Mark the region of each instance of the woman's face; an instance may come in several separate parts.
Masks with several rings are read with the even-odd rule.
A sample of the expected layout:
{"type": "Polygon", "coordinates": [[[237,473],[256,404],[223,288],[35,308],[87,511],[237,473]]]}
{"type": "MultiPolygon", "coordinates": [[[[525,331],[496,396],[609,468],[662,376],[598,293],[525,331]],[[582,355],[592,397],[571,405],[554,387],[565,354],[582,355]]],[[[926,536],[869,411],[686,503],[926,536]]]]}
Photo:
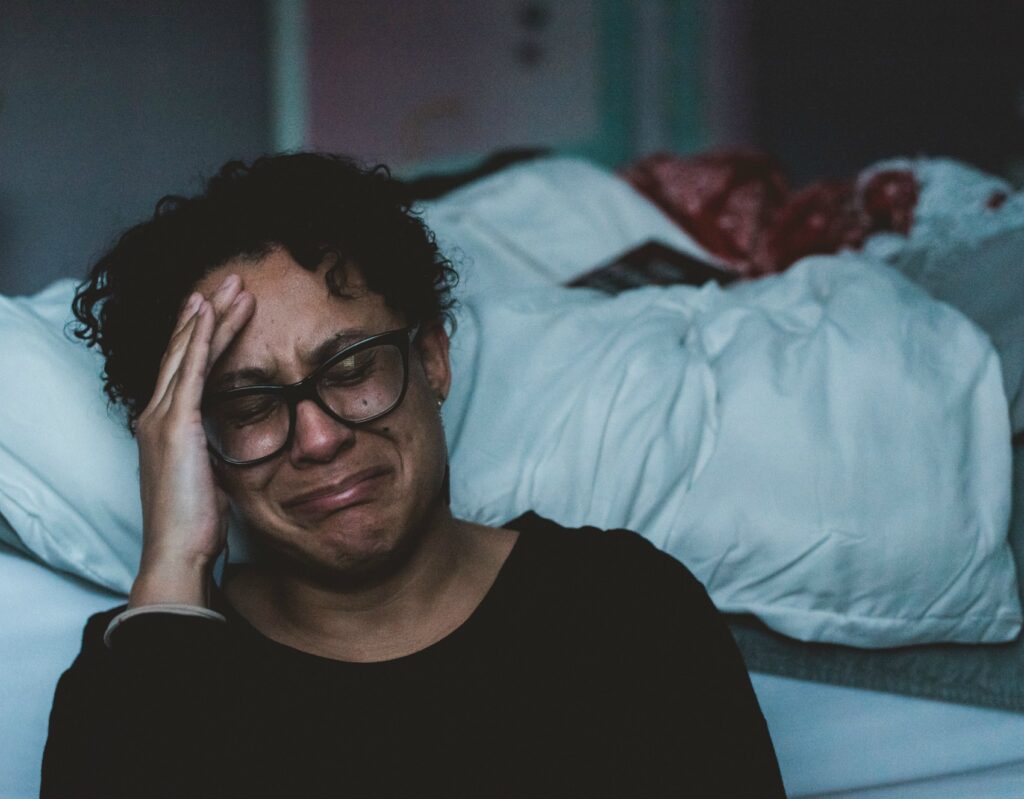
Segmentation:
{"type": "MultiPolygon", "coordinates": [[[[438,405],[449,389],[448,341],[442,325],[425,328],[410,348],[408,386],[403,401],[390,413],[355,429],[335,420],[309,399],[298,403],[291,446],[267,463],[240,467],[217,463],[218,481],[270,555],[330,579],[360,581],[386,570],[411,549],[439,510],[447,453],[438,405]]],[[[407,321],[386,305],[382,296],[367,290],[357,269],[349,269],[346,299],[328,293],[324,268],[315,273],[300,267],[283,249],[255,261],[234,261],[206,275],[195,288],[209,297],[229,274],[237,274],[256,301],[253,317],[209,373],[207,390],[259,383],[289,384],[299,381],[315,369],[324,357],[323,345],[336,339],[332,353],[368,336],[405,327],[407,321]],[[258,380],[229,374],[242,370],[264,372],[258,380]]]]}

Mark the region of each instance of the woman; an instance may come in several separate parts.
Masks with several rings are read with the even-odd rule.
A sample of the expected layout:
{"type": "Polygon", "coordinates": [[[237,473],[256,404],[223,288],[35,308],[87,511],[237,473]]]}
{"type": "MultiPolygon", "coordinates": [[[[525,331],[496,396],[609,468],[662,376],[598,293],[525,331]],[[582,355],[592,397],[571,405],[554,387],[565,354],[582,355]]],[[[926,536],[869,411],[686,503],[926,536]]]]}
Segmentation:
{"type": "Polygon", "coordinates": [[[631,532],[565,528],[529,513],[494,529],[454,519],[448,505],[446,444],[439,411],[451,383],[446,330],[455,273],[384,169],[365,171],[340,157],[300,154],[227,164],[198,197],[162,200],[153,219],[128,231],[94,269],[75,300],[82,336],[105,351],[108,395],[125,405],[140,451],[144,554],[127,606],[89,619],[80,655],[58,684],[43,767],[42,796],[779,796],[783,789],[768,734],[737,650],[701,586],[684,567],[631,532]],[[254,562],[228,568],[219,587],[210,575],[224,547],[230,505],[246,520],[258,552],[254,562]]]}

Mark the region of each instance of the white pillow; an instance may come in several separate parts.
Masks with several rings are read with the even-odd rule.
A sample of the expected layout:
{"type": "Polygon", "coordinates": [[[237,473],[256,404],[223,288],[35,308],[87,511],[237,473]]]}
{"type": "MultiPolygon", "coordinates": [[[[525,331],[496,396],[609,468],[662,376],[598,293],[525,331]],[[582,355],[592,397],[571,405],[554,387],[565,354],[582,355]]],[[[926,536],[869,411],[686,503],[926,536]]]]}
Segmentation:
{"type": "Polygon", "coordinates": [[[954,161],[925,158],[913,160],[892,160],[873,166],[869,173],[884,169],[904,169],[912,171],[921,186],[909,237],[886,233],[869,239],[864,253],[883,259],[924,288],[934,297],[953,306],[977,323],[990,337],[1000,355],[1005,391],[1009,401],[1013,433],[1024,431],[1024,193],[1016,192],[1004,181],[954,161]],[[997,207],[989,207],[993,196],[1004,198],[997,207]]]}
{"type": "Polygon", "coordinates": [[[458,293],[460,299],[483,295],[496,296],[515,290],[562,284],[648,241],[658,241],[711,265],[721,262],[706,251],[658,208],[620,178],[582,159],[559,157],[526,162],[470,184],[435,201],[422,204],[424,222],[435,232],[440,247],[454,259],[461,278],[458,293]]]}
{"type": "MultiPolygon", "coordinates": [[[[0,524],[0,540],[28,552],[50,566],[121,594],[128,594],[139,564],[142,523],[136,443],[128,432],[121,409],[109,405],[102,390],[102,356],[73,336],[71,306],[77,281],[64,278],[32,297],[0,298],[0,370],[10,378],[0,382],[0,514],[10,526],[0,524]]],[[[229,535],[231,558],[236,562],[250,557],[247,541],[241,521],[232,513],[229,535]]],[[[223,562],[219,561],[215,573],[219,577],[223,562]]]]}
{"type": "Polygon", "coordinates": [[[590,291],[548,288],[466,302],[452,348],[454,384],[446,408],[456,515],[496,524],[529,509],[565,524],[633,528],[692,568],[721,610],[753,613],[773,628],[798,639],[875,647],[944,641],[997,643],[1017,636],[1022,621],[1014,564],[1007,537],[1010,502],[1010,437],[997,357],[986,337],[958,311],[936,301],[888,267],[850,256],[806,259],[783,275],[721,289],[716,286],[637,289],[611,298],[590,291]]]}
{"type": "Polygon", "coordinates": [[[66,332],[75,281],[62,279],[32,298],[0,298],[0,391],[0,513],[7,519],[25,546],[48,565],[126,594],[138,566],[141,519],[136,445],[115,411],[109,411],[101,385],[102,357],[66,332]]]}
{"type": "Polygon", "coordinates": [[[23,554],[31,555],[31,551],[27,548],[10,524],[5,518],[0,515],[0,542],[14,549],[23,554]]]}

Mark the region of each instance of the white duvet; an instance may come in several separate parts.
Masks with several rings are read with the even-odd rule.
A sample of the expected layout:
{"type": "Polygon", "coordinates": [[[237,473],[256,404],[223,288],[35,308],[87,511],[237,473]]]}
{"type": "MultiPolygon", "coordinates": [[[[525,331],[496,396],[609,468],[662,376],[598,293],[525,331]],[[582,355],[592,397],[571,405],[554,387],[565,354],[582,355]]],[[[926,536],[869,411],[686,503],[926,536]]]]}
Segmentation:
{"type": "Polygon", "coordinates": [[[1020,630],[1021,611],[1006,533],[1010,508],[1010,430],[998,359],[988,339],[962,315],[930,298],[889,268],[852,256],[809,258],[783,275],[720,290],[717,286],[640,289],[610,298],[592,291],[554,287],[466,300],[453,341],[454,387],[446,409],[456,515],[497,524],[529,509],[568,525],[633,528],[690,566],[721,610],[754,613],[775,629],[797,638],[873,647],[940,641],[1006,641],[1020,630]]]}

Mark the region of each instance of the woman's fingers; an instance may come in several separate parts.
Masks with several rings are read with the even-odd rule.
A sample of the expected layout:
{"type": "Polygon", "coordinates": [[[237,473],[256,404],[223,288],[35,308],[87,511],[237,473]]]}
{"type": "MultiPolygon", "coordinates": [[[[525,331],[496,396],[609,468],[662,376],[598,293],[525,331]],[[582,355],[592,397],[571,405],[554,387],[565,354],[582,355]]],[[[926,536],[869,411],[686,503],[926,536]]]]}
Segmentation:
{"type": "Polygon", "coordinates": [[[205,374],[208,375],[213,366],[252,317],[255,309],[255,299],[253,295],[241,290],[229,306],[219,316],[213,334],[205,374]]]}
{"type": "MultiPolygon", "coordinates": [[[[169,396],[177,382],[176,376],[193,335],[197,319],[197,312],[204,301],[202,294],[194,291],[185,302],[175,329],[169,341],[163,357],[153,394],[150,401],[150,406],[155,407],[160,406],[169,396]]],[[[206,302],[211,305],[216,317],[231,308],[241,289],[241,280],[238,275],[233,274],[228,276],[206,302]]]]}
{"type": "Polygon", "coordinates": [[[174,395],[172,401],[185,401],[189,409],[198,411],[201,401],[212,334],[215,323],[213,306],[205,300],[197,311],[194,331],[181,363],[173,390],[167,393],[174,395]]]}
{"type": "Polygon", "coordinates": [[[235,274],[230,274],[210,297],[209,302],[212,307],[214,321],[213,336],[208,362],[205,366],[205,373],[208,373],[213,364],[248,319],[248,313],[243,319],[238,316],[239,306],[239,298],[244,295],[241,278],[235,274]]]}
{"type": "MultiPolygon", "coordinates": [[[[175,402],[182,379],[188,368],[188,360],[190,356],[199,347],[205,352],[208,347],[208,341],[213,315],[209,301],[201,300],[199,308],[184,332],[188,334],[175,354],[173,362],[175,367],[173,372],[169,371],[164,392],[158,401],[155,397],[150,406],[159,415],[165,414],[175,402]]],[[[173,363],[169,360],[167,366],[173,363]]]]}
{"type": "Polygon", "coordinates": [[[205,381],[215,363],[249,321],[255,309],[255,298],[247,292],[239,290],[221,296],[221,305],[225,296],[234,297],[218,314],[212,301],[204,301],[195,317],[196,321],[191,336],[184,349],[178,369],[168,384],[162,405],[169,408],[171,404],[181,403],[191,411],[198,411],[201,405],[205,381]]]}
{"type": "Polygon", "coordinates": [[[229,274],[222,282],[214,292],[207,298],[212,307],[215,318],[219,318],[235,299],[241,290],[241,278],[236,274],[229,274]]]}
{"type": "Polygon", "coordinates": [[[168,344],[160,365],[156,384],[148,406],[155,407],[163,401],[191,338],[197,319],[198,307],[202,301],[200,297],[195,310],[179,325],[168,344]]]}
{"type": "Polygon", "coordinates": [[[173,339],[192,317],[198,308],[199,303],[202,299],[202,295],[198,292],[192,292],[185,300],[179,313],[179,318],[171,337],[173,339]]]}

